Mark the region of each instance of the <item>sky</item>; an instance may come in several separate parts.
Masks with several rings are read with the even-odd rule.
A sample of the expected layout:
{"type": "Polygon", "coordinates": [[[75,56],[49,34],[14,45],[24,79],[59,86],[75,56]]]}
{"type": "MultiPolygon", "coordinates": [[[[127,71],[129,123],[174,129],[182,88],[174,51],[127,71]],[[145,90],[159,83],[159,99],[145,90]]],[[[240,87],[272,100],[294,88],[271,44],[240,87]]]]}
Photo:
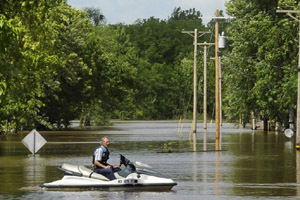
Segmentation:
{"type": "MultiPolygon", "coordinates": [[[[212,17],[217,9],[225,11],[225,5],[224,5],[227,0],[67,0],[68,4],[75,8],[80,9],[86,7],[90,7],[99,8],[106,19],[107,24],[115,24],[117,23],[132,24],[138,19],[147,19],[153,16],[153,17],[161,19],[168,19],[172,13],[175,7],[181,7],[181,10],[186,10],[195,7],[196,11],[200,11],[203,17],[212,17]]],[[[207,23],[211,19],[203,19],[204,23],[207,23]]]]}

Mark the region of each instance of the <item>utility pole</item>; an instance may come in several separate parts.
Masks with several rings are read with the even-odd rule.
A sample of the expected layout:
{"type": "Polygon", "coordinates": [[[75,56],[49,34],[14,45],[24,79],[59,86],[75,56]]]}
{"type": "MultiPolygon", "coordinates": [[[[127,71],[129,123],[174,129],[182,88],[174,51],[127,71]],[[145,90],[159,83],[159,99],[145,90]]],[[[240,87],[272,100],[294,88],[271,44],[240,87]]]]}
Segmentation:
{"type": "Polygon", "coordinates": [[[222,126],[222,72],[221,59],[221,55],[219,55],[219,94],[220,110],[220,126],[222,126]]]}
{"type": "MultiPolygon", "coordinates": [[[[207,45],[204,45],[204,67],[203,74],[204,78],[203,93],[204,93],[203,100],[203,128],[206,129],[207,129],[207,45]]],[[[206,42],[203,44],[207,44],[206,42]]]]}
{"type": "Polygon", "coordinates": [[[193,77],[194,81],[193,100],[193,128],[193,151],[195,151],[197,150],[196,146],[197,136],[197,46],[198,30],[196,29],[193,31],[184,31],[183,29],[182,33],[186,33],[190,35],[194,38],[194,69],[193,67],[194,75],[193,77]]]}
{"type": "Polygon", "coordinates": [[[290,17],[298,21],[299,22],[298,43],[298,64],[297,68],[298,74],[298,82],[297,107],[297,114],[296,131],[296,149],[299,150],[300,150],[300,17],[298,18],[295,17],[291,14],[300,14],[300,10],[276,10],[277,13],[285,13],[290,17]]]}
{"type": "Polygon", "coordinates": [[[219,10],[216,10],[215,15],[215,17],[211,17],[211,18],[216,20],[215,23],[215,44],[214,42],[215,48],[215,77],[216,75],[215,80],[216,85],[215,92],[215,114],[216,134],[216,150],[221,150],[220,135],[220,125],[221,117],[220,113],[221,101],[221,89],[220,91],[221,83],[221,60],[219,60],[219,48],[225,48],[225,43],[224,36],[222,33],[222,38],[220,42],[223,43],[220,47],[219,38],[219,26],[218,19],[233,19],[236,17],[225,17],[219,16],[219,10]]]}
{"type": "MultiPolygon", "coordinates": [[[[220,105],[220,126],[222,126],[222,68],[221,61],[222,53],[220,52],[218,52],[219,60],[219,97],[220,101],[219,99],[220,105]]],[[[220,49],[226,48],[225,47],[225,39],[224,32],[221,32],[223,33],[219,36],[218,47],[220,49]]]]}
{"type": "Polygon", "coordinates": [[[194,31],[194,89],[193,106],[193,126],[193,151],[196,151],[197,131],[197,122],[196,124],[197,118],[197,52],[197,45],[198,31],[196,28],[194,31]]]}
{"type": "Polygon", "coordinates": [[[183,29],[182,33],[186,33],[190,35],[194,38],[194,85],[193,104],[193,142],[193,151],[195,151],[197,150],[196,146],[197,138],[197,55],[198,51],[197,48],[198,42],[197,44],[198,33],[202,33],[202,35],[200,35],[200,37],[209,32],[206,32],[198,31],[196,28],[193,33],[193,31],[184,31],[183,29]]]}
{"type": "Polygon", "coordinates": [[[204,78],[203,91],[204,96],[203,97],[203,128],[206,129],[207,129],[207,46],[211,46],[216,44],[214,43],[209,43],[205,42],[203,43],[198,43],[198,45],[203,46],[204,46],[204,67],[203,74],[204,78]]]}
{"type": "MultiPolygon", "coordinates": [[[[222,53],[220,52],[218,52],[219,60],[219,90],[220,112],[220,126],[222,126],[222,68],[221,61],[222,53]]],[[[219,37],[218,46],[219,50],[221,47],[221,49],[225,48],[225,39],[224,32],[222,32],[222,33],[219,37]]]]}
{"type": "MultiPolygon", "coordinates": [[[[216,150],[220,150],[220,109],[219,87],[219,60],[218,56],[219,50],[219,43],[218,39],[219,35],[219,26],[218,21],[216,18],[215,27],[215,117],[216,131],[215,135],[216,139],[216,146],[215,148],[216,150]]],[[[216,10],[215,14],[217,18],[219,14],[219,12],[220,11],[216,10]]]]}

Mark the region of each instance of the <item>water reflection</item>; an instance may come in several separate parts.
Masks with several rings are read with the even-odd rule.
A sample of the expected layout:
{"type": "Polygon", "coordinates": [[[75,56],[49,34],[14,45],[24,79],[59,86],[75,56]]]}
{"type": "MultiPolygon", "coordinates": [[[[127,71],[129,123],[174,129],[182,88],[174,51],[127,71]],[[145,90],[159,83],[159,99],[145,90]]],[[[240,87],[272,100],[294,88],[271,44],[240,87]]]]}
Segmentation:
{"type": "MultiPolygon", "coordinates": [[[[300,184],[300,151],[296,151],[296,180],[297,184],[300,184]]],[[[297,190],[297,196],[300,196],[300,188],[298,185],[297,190]]]]}
{"type": "Polygon", "coordinates": [[[45,168],[44,164],[46,163],[44,158],[42,158],[38,155],[34,156],[31,155],[29,156],[23,160],[24,164],[23,168],[24,176],[25,181],[28,186],[33,185],[39,185],[37,184],[45,180],[44,178],[45,176],[45,168]]]}
{"type": "Polygon", "coordinates": [[[254,151],[255,149],[255,131],[252,131],[251,138],[251,150],[254,151]]]}
{"type": "Polygon", "coordinates": [[[215,142],[215,150],[217,151],[222,150],[222,144],[221,146],[222,140],[222,129],[220,126],[219,133],[219,138],[216,137],[215,142]]]}
{"type": "MultiPolygon", "coordinates": [[[[203,159],[202,164],[202,172],[203,176],[202,181],[204,183],[208,183],[208,163],[206,159],[204,159],[203,159]]],[[[205,158],[207,155],[206,151],[205,153],[204,151],[203,156],[205,158]]]]}
{"type": "Polygon", "coordinates": [[[192,175],[193,182],[198,182],[198,170],[200,166],[198,162],[198,153],[196,152],[192,152],[193,156],[192,154],[193,162],[192,161],[193,172],[193,177],[192,175]]]}
{"type": "Polygon", "coordinates": [[[276,145],[278,145],[278,138],[279,132],[277,131],[275,131],[275,134],[276,138],[275,136],[276,140],[276,145]]]}
{"type": "Polygon", "coordinates": [[[207,149],[207,129],[204,129],[203,136],[203,151],[206,151],[207,149]]]}
{"type": "Polygon", "coordinates": [[[215,184],[216,182],[215,191],[215,195],[220,196],[221,194],[220,183],[219,185],[220,181],[220,176],[221,178],[220,170],[220,160],[221,152],[217,151],[216,153],[215,168],[215,184]]]}

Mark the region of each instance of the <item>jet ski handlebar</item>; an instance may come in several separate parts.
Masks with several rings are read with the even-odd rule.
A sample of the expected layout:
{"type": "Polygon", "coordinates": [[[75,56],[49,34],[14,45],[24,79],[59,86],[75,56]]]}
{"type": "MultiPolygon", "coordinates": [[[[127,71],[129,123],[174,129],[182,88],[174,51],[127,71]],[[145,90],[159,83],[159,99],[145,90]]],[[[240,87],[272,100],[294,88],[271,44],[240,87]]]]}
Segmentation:
{"type": "Polygon", "coordinates": [[[132,171],[136,171],[136,168],[134,164],[124,156],[121,154],[120,155],[120,167],[122,164],[126,167],[130,166],[128,167],[131,168],[132,171]]]}

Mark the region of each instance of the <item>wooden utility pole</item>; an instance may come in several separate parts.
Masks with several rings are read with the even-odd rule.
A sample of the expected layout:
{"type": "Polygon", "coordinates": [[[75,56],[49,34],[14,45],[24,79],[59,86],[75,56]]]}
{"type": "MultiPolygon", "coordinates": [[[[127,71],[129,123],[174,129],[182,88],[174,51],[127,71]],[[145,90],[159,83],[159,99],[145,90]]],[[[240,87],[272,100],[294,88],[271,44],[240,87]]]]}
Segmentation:
{"type": "Polygon", "coordinates": [[[193,31],[184,31],[183,29],[182,33],[186,33],[190,35],[194,38],[194,69],[193,67],[194,74],[193,79],[194,84],[193,97],[193,128],[193,151],[195,151],[197,150],[196,146],[197,136],[197,99],[197,46],[198,30],[196,29],[193,31]]]}
{"type": "Polygon", "coordinates": [[[299,150],[300,150],[300,16],[298,20],[299,24],[299,33],[297,34],[299,34],[298,38],[299,36],[298,53],[298,64],[297,68],[298,72],[298,87],[297,104],[297,117],[296,134],[296,149],[299,150]]]}
{"type": "Polygon", "coordinates": [[[220,104],[219,108],[220,112],[219,110],[220,116],[220,126],[222,126],[222,72],[221,59],[221,55],[219,55],[219,104],[220,104]]]}
{"type": "Polygon", "coordinates": [[[194,88],[193,109],[193,128],[193,151],[196,151],[197,131],[197,122],[196,124],[197,116],[197,45],[198,31],[196,28],[194,31],[194,88]]]}
{"type": "Polygon", "coordinates": [[[194,82],[193,107],[193,151],[195,151],[197,150],[196,146],[197,138],[197,56],[198,52],[197,47],[198,43],[197,42],[198,37],[198,33],[203,33],[200,36],[200,37],[209,32],[205,32],[199,31],[196,29],[195,28],[194,32],[190,31],[182,31],[182,33],[186,33],[190,35],[194,38],[194,79],[193,83],[194,82]]]}
{"type": "MultiPolygon", "coordinates": [[[[222,55],[220,51],[218,54],[219,58],[219,97],[220,101],[219,99],[220,105],[220,126],[222,126],[222,70],[221,59],[222,55]]],[[[221,49],[225,48],[225,39],[224,32],[221,32],[223,33],[219,36],[218,43],[219,41],[218,46],[219,50],[221,47],[221,49]]]]}
{"type": "MultiPolygon", "coordinates": [[[[219,61],[218,57],[219,49],[219,43],[218,39],[219,35],[219,28],[218,19],[216,19],[215,26],[215,115],[216,133],[216,150],[220,150],[220,110],[220,106],[219,89],[219,61]]],[[[220,11],[216,10],[215,14],[217,18],[219,14],[219,12],[220,11]]]]}
{"type": "Polygon", "coordinates": [[[204,67],[203,74],[204,78],[203,91],[204,94],[203,99],[203,128],[206,129],[207,129],[207,46],[211,46],[215,44],[213,43],[209,43],[203,42],[205,43],[198,43],[198,45],[203,46],[204,46],[204,67]]]}
{"type": "Polygon", "coordinates": [[[207,44],[205,41],[204,50],[204,67],[203,74],[204,78],[203,93],[204,93],[203,100],[203,128],[206,129],[207,129],[207,45],[205,44],[207,44]]]}

